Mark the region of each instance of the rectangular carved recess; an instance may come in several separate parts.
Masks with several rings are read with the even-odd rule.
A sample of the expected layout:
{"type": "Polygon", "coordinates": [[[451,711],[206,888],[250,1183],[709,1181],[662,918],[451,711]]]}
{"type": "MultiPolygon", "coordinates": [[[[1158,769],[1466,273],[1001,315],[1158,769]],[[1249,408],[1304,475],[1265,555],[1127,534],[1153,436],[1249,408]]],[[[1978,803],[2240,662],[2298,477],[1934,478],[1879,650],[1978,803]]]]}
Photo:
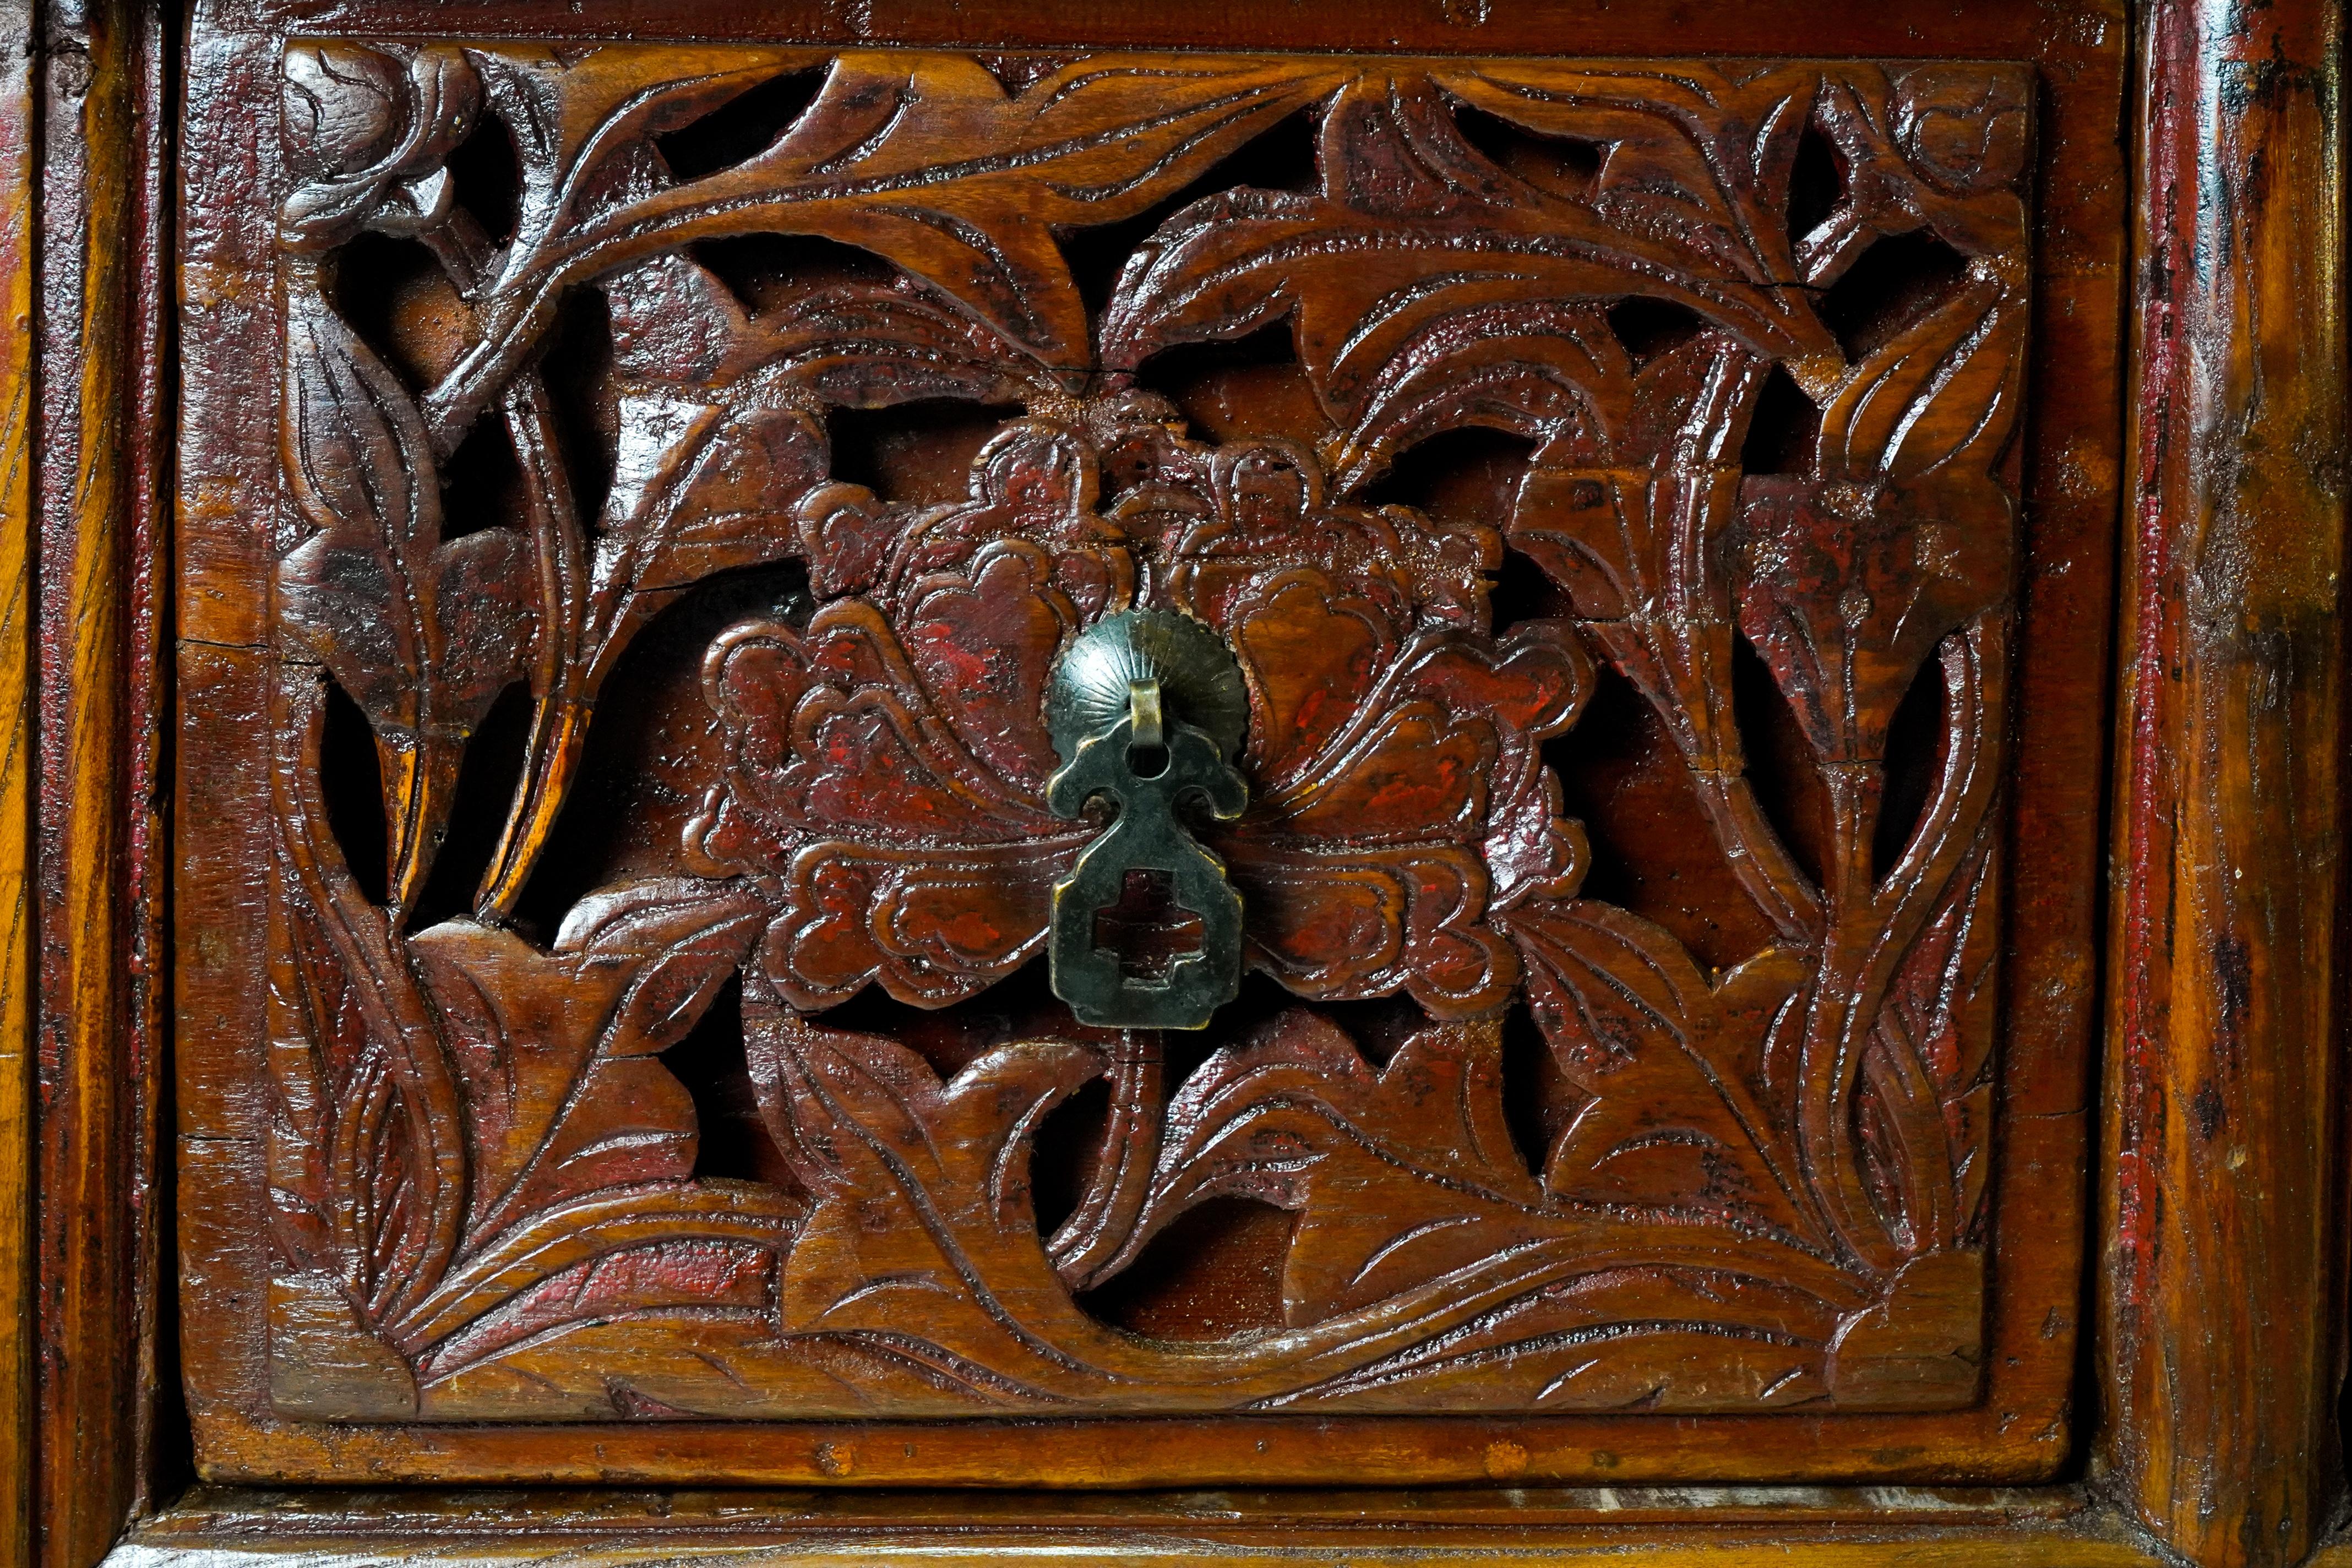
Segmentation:
{"type": "MultiPolygon", "coordinates": [[[[1291,1417],[1380,1417],[1412,1475],[1458,1472],[1442,1415],[1466,1415],[1486,1474],[1524,1473],[1535,1416],[1793,1414],[1848,1474],[1918,1471],[1935,1433],[1986,1430],[1989,1258],[2042,1335],[2006,1346],[2000,1429],[1927,1467],[2015,1473],[2061,1450],[2075,1296],[2075,1199],[2014,1213],[1997,1171],[2076,1182],[2074,1068],[2004,1084],[2005,1039],[2078,1061],[2079,1006],[2052,1005],[2004,933],[2005,838],[2020,801],[2011,683],[2021,637],[2034,72],[2016,64],[1718,63],[294,40],[268,59],[285,105],[266,246],[274,278],[192,312],[190,427],[234,398],[274,404],[275,462],[236,475],[270,515],[256,658],[212,650],[182,748],[185,860],[222,888],[181,925],[261,924],[267,1027],[183,1015],[191,1120],[247,1118],[251,1157],[199,1148],[185,1163],[189,1289],[248,1351],[190,1351],[202,1453],[220,1473],[338,1474],[326,1430],[561,1422],[686,1433],[704,1423],[1185,1416],[1210,1455],[1241,1456],[1291,1417]],[[1101,824],[1054,814],[1045,695],[1061,648],[1090,623],[1147,605],[1206,622],[1246,679],[1245,812],[1193,825],[1244,896],[1247,981],[1202,1033],[1081,1027],[1047,987],[1051,893],[1101,824]],[[2020,1115],[2067,1121],[2054,1173],[1996,1133],[2020,1115]]],[[[2095,757],[2097,658],[2043,682],[2060,730],[2095,757]]],[[[1621,1420],[1579,1467],[1641,1473],[1643,1422],[1621,1420]]],[[[192,483],[183,529],[227,537],[239,503],[192,483]]],[[[1175,1447],[1139,1462],[1164,1480],[1247,1468],[1175,1447]]],[[[2040,947],[2083,942],[2078,898],[2026,926],[2040,947]]],[[[683,1448],[633,1473],[762,1468],[683,1448]]],[[[847,1444],[766,1469],[850,1476],[847,1444]]],[[[2036,831],[2063,861],[2088,814],[2036,831]]]]}

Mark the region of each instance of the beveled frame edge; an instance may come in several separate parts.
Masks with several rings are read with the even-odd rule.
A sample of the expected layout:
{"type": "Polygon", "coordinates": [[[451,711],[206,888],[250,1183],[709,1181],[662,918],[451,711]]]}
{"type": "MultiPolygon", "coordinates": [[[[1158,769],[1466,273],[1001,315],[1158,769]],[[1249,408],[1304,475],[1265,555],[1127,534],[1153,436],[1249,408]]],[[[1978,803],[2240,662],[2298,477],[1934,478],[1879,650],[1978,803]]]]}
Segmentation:
{"type": "MultiPolygon", "coordinates": [[[[34,1341],[30,1308],[37,1270],[32,1210],[33,963],[32,717],[33,592],[30,471],[31,335],[23,330],[0,334],[0,1214],[9,1216],[0,1234],[0,1562],[29,1559],[33,1539],[32,1477],[34,1341]]],[[[26,321],[32,302],[33,139],[30,0],[0,5],[0,321],[26,321]]]]}
{"type": "MultiPolygon", "coordinates": [[[[2108,1159],[2151,1160],[2156,1180],[2194,1174],[2188,1186],[2161,1188],[2193,1216],[2221,1223],[2222,1262],[2261,1263],[2264,1283],[2291,1283],[2299,1266],[2310,1282],[2312,1309],[2287,1325],[2289,1373],[2249,1388],[2207,1380],[2212,1405],[2192,1421],[2178,1390],[2165,1384],[2160,1347],[2184,1334],[2207,1332],[2217,1303],[2157,1289],[2105,1293],[2097,1427],[2101,1466],[2091,1496],[2125,1501],[2053,1520],[2044,1508],[2019,1514],[1996,1509],[1950,1522],[1862,1531],[1855,1526],[1885,1493],[1849,1493],[1843,1511],[1731,1523],[1723,1511],[1728,1493],[1656,1494],[1664,1514],[1622,1522],[1513,1526],[1517,1540],[1507,1550],[1475,1548],[1485,1562],[1560,1560],[1603,1550],[1655,1563],[1979,1561],[1989,1548],[2005,1561],[2152,1563],[2164,1546],[2137,1533],[2134,1520],[2200,1563],[2287,1563],[2301,1555],[2335,1501],[2335,1462],[2324,1432],[2331,1425],[2341,1345],[2338,1228],[2326,1214],[2332,1158],[2322,1139],[2340,1091],[2328,978],[2334,974],[2324,921],[2293,928],[2289,980],[2311,1006],[2266,1019],[2231,1043],[2258,1059],[2265,1091],[2284,1085],[2298,1092],[2241,1093],[2227,1107],[2249,1158],[2232,1165],[2225,1157],[2217,1169],[2173,1144],[2151,1148],[2149,1125],[2117,1106],[2133,1104],[2159,1113],[2173,1089],[2193,1108],[2197,1073],[2219,1041],[2190,1027],[2166,1005],[2174,998],[2210,997],[2223,977],[2196,963],[2151,968],[2157,954],[2137,943],[2175,889],[2192,872],[2205,885],[2224,868],[2126,858],[2117,881],[2108,1159]],[[2318,1211],[2289,1226],[2251,1210],[2247,1197],[2277,1173],[2299,1182],[2318,1211]],[[2275,1513],[2286,1529],[2269,1541],[2243,1536],[2241,1521],[2254,1515],[2252,1493],[2277,1493],[2275,1513]],[[2277,1139],[2283,1126],[2321,1124],[2301,1148],[2277,1139]],[[2233,1462],[2267,1456],[2267,1470],[2231,1471],[2233,1462]]],[[[2302,902],[2333,913],[2339,857],[2334,752],[2341,730],[2334,663],[2315,670],[2308,660],[2338,653],[2336,587],[2344,539],[2342,498],[2324,493],[2328,464],[2284,449],[2221,453],[2252,463],[2306,504],[2284,519],[2246,519],[2259,545],[2317,533],[2325,567],[2315,572],[2308,552],[2284,558],[2257,551],[2246,563],[2251,581],[2303,618],[2267,643],[2262,627],[2198,643],[2192,650],[2211,666],[2165,670],[2165,656],[2188,629],[2189,605],[2167,591],[2178,546],[2200,543],[2205,518],[2193,502],[2210,484],[2168,462],[2172,432],[2201,435],[2212,457],[2223,393],[2195,384],[2158,329],[2185,302],[2192,272],[2163,265],[2168,253],[2188,254],[2199,239],[2192,200],[2158,227],[2147,220],[2135,368],[2140,459],[2124,658],[2126,699],[2116,841],[2120,850],[2150,842],[2133,835],[2160,812],[2185,804],[2207,814],[2213,830],[2248,827],[2254,801],[2189,801],[2178,781],[2139,771],[2189,736],[2192,719],[2217,728],[2195,732],[2223,754],[2284,735],[2308,759],[2285,802],[2315,814],[2314,853],[2305,858],[2296,835],[2272,830],[2265,871],[2284,858],[2287,869],[2260,897],[2267,913],[2302,902]],[[2226,710],[2218,719],[2182,699],[2225,680],[2284,679],[2302,703],[2291,723],[2256,708],[2226,710]],[[2156,685],[2134,679],[2135,671],[2163,677],[2156,685]]],[[[2272,187],[2287,193],[2258,206],[2252,224],[2266,237],[2312,233],[2336,282],[2316,303],[2317,333],[2295,311],[2236,322],[2234,342],[2299,352],[2266,385],[2275,398],[2282,380],[2315,395],[2327,442],[2341,442],[2342,321],[2333,246],[2341,237],[2343,175],[2333,152],[2340,25],[2321,0],[2295,0],[2244,17],[2234,36],[2221,36],[2221,7],[2211,0],[2161,0],[2147,8],[2142,81],[2144,214],[2166,213],[2160,195],[2181,192],[2200,133],[2219,134],[2218,121],[2242,115],[2274,157],[2306,155],[2273,167],[2272,187]]],[[[81,92],[140,97],[152,111],[142,130],[136,114],[117,115],[100,128],[124,149],[153,131],[163,82],[151,63],[142,72],[109,19],[130,16],[150,40],[161,37],[159,7],[129,4],[70,10],[67,37],[73,47],[31,58],[37,68],[0,72],[0,216],[22,211],[26,180],[40,180],[45,233],[55,246],[61,215],[99,216],[107,234],[136,232],[131,219],[143,208],[138,162],[48,158],[28,176],[29,139],[20,158],[9,130],[40,125],[33,101],[56,93],[61,58],[68,79],[85,67],[81,92]]],[[[44,1562],[78,1568],[94,1559],[155,1472],[146,1458],[160,1426],[138,1411],[146,1401],[96,1400],[86,1384],[52,1376],[27,1389],[23,1361],[0,1368],[19,1422],[0,1426],[0,1526],[23,1539],[37,1506],[26,1423],[37,1415],[49,1432],[77,1427],[89,1435],[78,1480],[91,1501],[49,1516],[44,1562]]],[[[353,1499],[339,1530],[297,1536],[267,1494],[195,1494],[153,1516],[125,1544],[117,1560],[145,1565],[217,1561],[215,1550],[241,1545],[261,1556],[299,1555],[313,1564],[389,1562],[415,1498],[353,1499]],[[266,1545],[249,1533],[257,1520],[270,1521],[266,1545]]],[[[28,326],[20,325],[0,354],[0,456],[30,438],[32,405],[95,383],[119,399],[152,336],[91,333],[79,300],[43,292],[39,372],[28,326]]],[[[43,555],[82,538],[92,523],[117,527],[124,492],[149,458],[136,439],[86,445],[89,426],[42,421],[38,473],[43,555]],[[110,480],[103,500],[75,480],[87,474],[110,480]]],[[[566,1549],[594,1563],[643,1561],[647,1549],[668,1556],[740,1552],[739,1561],[790,1554],[797,1562],[917,1561],[1011,1543],[961,1527],[919,1542],[807,1534],[788,1544],[758,1545],[737,1531],[698,1540],[624,1521],[604,1543],[571,1538],[566,1549]]],[[[43,1248],[38,1279],[26,1266],[28,1237],[0,1239],[0,1293],[19,1320],[64,1282],[56,1242],[72,1234],[100,1244],[100,1256],[131,1261],[152,1257],[153,1215],[131,1202],[138,1167],[130,1161],[98,1171],[102,1192],[121,1201],[93,1207],[63,1226],[48,1190],[40,1209],[43,1248]]],[[[32,806],[24,715],[36,697],[58,690],[22,661],[31,645],[23,616],[0,618],[0,878],[58,866],[65,823],[44,807],[38,863],[27,868],[17,835],[32,806]]],[[[28,1163],[33,1086],[22,1064],[37,1004],[44,1020],[65,1000],[44,968],[37,999],[6,982],[32,955],[19,915],[0,929],[20,945],[0,951],[0,1157],[28,1163]]],[[[1282,1547],[1187,1529],[1145,1543],[1112,1521],[1087,1533],[1048,1527],[1021,1538],[1034,1548],[1093,1544],[1121,1554],[1249,1562],[1279,1552],[1284,1557],[1361,1555],[1361,1546],[1282,1547]]],[[[2104,1241],[2111,1262],[2129,1264],[2135,1278],[2175,1280],[2189,1259],[2175,1229],[2123,1237],[2116,1226],[2136,1211],[2123,1183],[2110,1183],[2104,1241]]],[[[45,640],[77,624],[62,613],[100,603],[127,607],[142,590],[132,561],[81,578],[69,588],[45,574],[37,631],[45,640]]],[[[116,981],[117,1016],[133,1009],[128,911],[115,909],[103,929],[50,935],[116,981]]],[[[78,1036],[73,1058],[83,1084],[135,1082],[146,1062],[135,1047],[137,1030],[110,1026],[78,1036]]],[[[1,459],[0,479],[17,474],[16,490],[0,484],[0,584],[31,552],[33,488],[1,459]]],[[[135,743],[120,769],[98,746],[98,737],[67,754],[100,789],[106,816],[128,826],[135,743]]],[[[118,1342],[80,1325],[74,1349],[135,1367],[152,1352],[152,1310],[118,1324],[118,1342]]],[[[1470,1548],[1402,1523],[1378,1530],[1382,1553],[1429,1560],[1470,1548]]],[[[136,877],[132,856],[155,841],[130,832],[105,842],[105,870],[136,877]]],[[[41,1118],[37,1146],[46,1156],[60,1156],[79,1127],[53,1113],[41,1118]]],[[[0,5],[0,37],[11,41],[30,35],[36,6],[25,0],[0,5]]],[[[0,285],[30,289],[32,258],[6,250],[0,225],[0,285]]],[[[506,1547],[484,1541],[471,1561],[529,1561],[530,1546],[510,1540],[506,1547]]],[[[120,1295],[135,1295],[136,1261],[100,1281],[120,1295]]],[[[152,275],[168,248],[151,228],[140,270],[152,275]]],[[[2085,1495],[2079,1488],[2037,1488],[2028,1495],[2066,1504],[2085,1495]]],[[[113,664],[125,662],[121,642],[79,648],[113,664]]],[[[2232,1305],[2242,1321],[2252,1319],[2252,1279],[2232,1305]]],[[[2284,266],[2294,256],[2294,239],[2253,264],[2284,266]]],[[[0,909],[23,907],[0,879],[0,909]]],[[[99,413],[140,409],[139,396],[99,413]]],[[[127,728],[103,738],[138,742],[127,728]]]]}

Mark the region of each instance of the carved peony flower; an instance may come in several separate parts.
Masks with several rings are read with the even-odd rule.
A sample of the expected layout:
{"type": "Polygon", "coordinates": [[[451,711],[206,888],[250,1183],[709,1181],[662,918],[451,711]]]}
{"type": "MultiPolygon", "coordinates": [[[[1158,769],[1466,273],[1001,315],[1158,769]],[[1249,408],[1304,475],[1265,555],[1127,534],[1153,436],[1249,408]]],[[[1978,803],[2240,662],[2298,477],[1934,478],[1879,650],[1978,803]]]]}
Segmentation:
{"type": "Polygon", "coordinates": [[[1535,620],[1493,635],[1486,590],[1501,546],[1493,528],[1445,529],[1408,510],[1334,503],[1314,456],[1285,442],[1213,450],[1175,437],[1149,403],[1129,399],[1086,428],[1039,417],[1012,423],[975,458],[967,500],[929,510],[883,506],[853,487],[829,486],[800,509],[814,582],[832,594],[803,627],[763,620],[730,628],[708,655],[704,689],[725,733],[725,773],[688,832],[689,856],[707,875],[750,875],[771,886],[777,910],[762,947],[765,976],[795,1006],[823,1007],[875,981],[899,999],[935,1006],[973,993],[1034,955],[1045,936],[1052,889],[1093,831],[1053,816],[1043,792],[1058,762],[1042,716],[1045,683],[1064,642],[1100,616],[1141,602],[1192,614],[1225,637],[1243,667],[1252,710],[1243,763],[1254,800],[1242,819],[1210,837],[1244,896],[1251,962],[1304,995],[1349,999],[1406,990],[1442,1016],[1497,1008],[1519,980],[1517,956],[1486,918],[1538,887],[1570,888],[1580,871],[1580,845],[1539,755],[1542,742],[1571,723],[1590,688],[1590,667],[1565,623],[1535,620]],[[1105,507],[1104,452],[1130,482],[1105,507]]]}

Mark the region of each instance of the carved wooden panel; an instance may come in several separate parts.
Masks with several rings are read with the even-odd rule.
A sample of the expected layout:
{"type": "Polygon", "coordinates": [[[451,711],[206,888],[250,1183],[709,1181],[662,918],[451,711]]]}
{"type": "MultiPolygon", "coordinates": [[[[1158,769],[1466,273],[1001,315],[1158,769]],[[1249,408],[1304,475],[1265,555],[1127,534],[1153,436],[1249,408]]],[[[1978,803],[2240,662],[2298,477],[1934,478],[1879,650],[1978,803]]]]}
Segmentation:
{"type": "MultiPolygon", "coordinates": [[[[2073,1116],[2065,1071],[2004,1085],[2013,1036],[2079,1062],[2079,1006],[2003,953],[2083,941],[2083,899],[2010,920],[2010,858],[2072,855],[2092,827],[2018,785],[2021,607],[2036,80],[2027,67],[544,45],[297,37],[247,69],[281,100],[254,285],[197,285],[192,397],[268,399],[275,450],[183,507],[194,548],[261,522],[246,710],[191,724],[189,858],[247,889],[235,911],[183,905],[182,939],[257,920],[266,1017],[236,1022],[183,1081],[194,1104],[234,1100],[257,1133],[255,1199],[192,1156],[194,1222],[248,1213],[254,1235],[190,1260],[257,1318],[247,1425],[1190,1417],[1236,1454],[1287,1417],[1483,1415],[1488,1472],[1525,1469],[1527,1419],[1577,1412],[1678,1418],[1787,1412],[1811,1424],[1983,1407],[1996,1241],[2030,1261],[1996,1285],[2044,1323],[2032,1426],[2060,1426],[2074,1307],[2069,1210],[2011,1212],[1999,1172],[2034,1166],[2031,1117],[2073,1116]],[[1230,647],[1246,683],[1245,810],[1192,822],[1242,895],[1246,983],[1204,1032],[1083,1027],[1050,992],[1051,895],[1104,821],[1055,813],[1046,683],[1074,635],[1144,606],[1193,617],[1230,647]]],[[[1136,878],[1093,939],[1146,969],[1198,937],[1136,878]]],[[[2060,675],[2051,725],[2095,731],[2096,660],[2060,675]]],[[[1917,1468],[1857,1425],[1848,1470],[1917,1468]]],[[[851,1476],[850,1445],[815,1441],[816,1473],[851,1476]]]]}

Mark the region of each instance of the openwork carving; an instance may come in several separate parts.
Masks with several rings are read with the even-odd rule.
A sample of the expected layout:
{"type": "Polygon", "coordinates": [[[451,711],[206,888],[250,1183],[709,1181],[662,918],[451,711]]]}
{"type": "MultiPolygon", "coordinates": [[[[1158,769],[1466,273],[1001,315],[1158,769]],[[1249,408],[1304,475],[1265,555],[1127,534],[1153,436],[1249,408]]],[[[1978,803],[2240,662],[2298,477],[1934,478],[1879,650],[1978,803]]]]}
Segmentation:
{"type": "Polygon", "coordinates": [[[998,69],[947,54],[297,45],[288,51],[282,461],[297,514],[278,563],[270,1340],[278,1407],[323,1417],[467,1419],[1101,1412],[1948,1408],[1975,1395],[1984,1288],[2004,684],[2018,540],[2012,450],[2023,364],[2028,79],[2019,69],[1108,56],[998,69]],[[1182,612],[1232,647],[1248,687],[1245,812],[1197,825],[1243,893],[1251,991],[1201,1041],[1088,1029],[1034,998],[1053,889],[1099,826],[1052,810],[1045,683],[1074,634],[1130,606],[1182,612]],[[1566,804],[1587,700],[1614,681],[1654,729],[1759,942],[1702,961],[1664,919],[1585,892],[1603,849],[1566,804]],[[1122,1289],[1237,1199],[1282,1210],[1265,1320],[1185,1342],[1118,1307],[1122,1289]],[[1415,492],[1433,452],[1469,428],[1518,455],[1475,505],[1415,492]],[[712,1155],[729,1059],[761,1131],[735,1169],[712,1155]],[[1313,142],[1286,184],[1269,147],[1313,142]],[[492,744],[501,692],[529,716],[492,744]],[[1758,752],[1759,692],[1781,742],[1758,752]]]}

